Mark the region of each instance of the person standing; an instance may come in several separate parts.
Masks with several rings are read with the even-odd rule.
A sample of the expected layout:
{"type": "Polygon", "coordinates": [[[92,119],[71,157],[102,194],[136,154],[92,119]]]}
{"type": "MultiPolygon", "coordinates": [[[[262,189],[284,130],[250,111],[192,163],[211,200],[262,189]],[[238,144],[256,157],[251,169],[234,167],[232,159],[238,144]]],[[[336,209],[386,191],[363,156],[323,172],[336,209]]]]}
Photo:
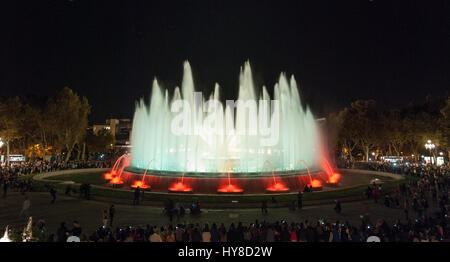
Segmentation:
{"type": "Polygon", "coordinates": [[[206,223],[202,233],[202,242],[211,242],[211,233],[209,229],[209,225],[207,224],[206,223]]]}
{"type": "Polygon", "coordinates": [[[263,214],[267,214],[268,213],[267,204],[267,200],[263,200],[261,208],[261,210],[263,214]]]}
{"type": "Polygon", "coordinates": [[[65,225],[65,222],[62,222],[60,225],[60,226],[57,231],[57,241],[60,242],[66,242],[68,237],[68,233],[69,231],[65,225]]]}
{"type": "Polygon", "coordinates": [[[138,187],[135,189],[134,196],[133,205],[139,205],[140,191],[140,187],[138,187]]]}
{"type": "Polygon", "coordinates": [[[3,197],[6,198],[7,194],[8,185],[9,181],[8,183],[8,178],[5,178],[3,182],[3,197]]]}
{"type": "Polygon", "coordinates": [[[113,225],[113,220],[115,213],[115,208],[113,204],[112,204],[109,209],[109,217],[110,227],[114,226],[113,225]]]}
{"type": "Polygon", "coordinates": [[[107,209],[104,209],[103,212],[103,225],[105,229],[108,225],[108,213],[107,209]]]}
{"type": "Polygon", "coordinates": [[[56,191],[54,187],[50,187],[50,193],[52,197],[52,199],[51,204],[55,203],[56,197],[56,191]]]}
{"type": "Polygon", "coordinates": [[[24,200],[22,209],[19,215],[20,218],[23,215],[21,214],[25,214],[27,218],[29,215],[29,210],[31,203],[31,202],[28,196],[25,196],[25,200],[24,200]]]}
{"type": "Polygon", "coordinates": [[[150,236],[149,241],[152,242],[162,242],[162,238],[161,237],[158,233],[158,231],[157,227],[154,227],[153,230],[153,234],[150,236]]]}
{"type": "Polygon", "coordinates": [[[298,208],[299,210],[302,209],[303,204],[302,203],[303,192],[299,192],[297,197],[298,199],[298,208]]]}
{"type": "Polygon", "coordinates": [[[334,209],[338,215],[339,214],[341,213],[341,205],[339,201],[340,200],[335,200],[335,205],[334,209]]]}

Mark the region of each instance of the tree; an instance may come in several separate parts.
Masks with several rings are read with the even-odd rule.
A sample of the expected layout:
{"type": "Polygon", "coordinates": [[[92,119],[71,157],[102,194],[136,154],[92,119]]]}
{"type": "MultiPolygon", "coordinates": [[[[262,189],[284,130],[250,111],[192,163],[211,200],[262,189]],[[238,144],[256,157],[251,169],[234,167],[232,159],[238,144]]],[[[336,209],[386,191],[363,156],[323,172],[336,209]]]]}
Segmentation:
{"type": "Polygon", "coordinates": [[[425,106],[414,106],[406,110],[404,119],[403,123],[405,127],[405,136],[406,140],[411,152],[416,156],[424,149],[424,145],[427,140],[431,140],[437,145],[439,145],[440,136],[439,129],[439,113],[434,111],[429,111],[426,105],[425,106]]]}
{"type": "Polygon", "coordinates": [[[85,136],[88,125],[88,116],[90,112],[90,107],[87,98],[83,97],[81,98],[69,88],[65,87],[57,94],[55,98],[50,99],[48,109],[50,115],[54,120],[55,138],[55,147],[61,152],[66,149],[65,164],[69,160],[75,146],[82,141],[85,136]]]}
{"type": "Polygon", "coordinates": [[[345,148],[349,156],[352,161],[353,157],[352,151],[353,152],[357,144],[355,139],[356,135],[355,131],[357,131],[353,128],[354,118],[353,120],[354,115],[351,114],[349,108],[345,108],[336,115],[334,114],[330,115],[330,123],[332,123],[330,126],[337,129],[337,144],[345,148]]]}
{"type": "Polygon", "coordinates": [[[10,149],[10,145],[12,141],[22,138],[19,129],[19,120],[20,114],[19,114],[22,103],[18,97],[13,97],[9,98],[3,102],[0,102],[0,137],[5,144],[7,149],[6,150],[6,162],[9,167],[10,161],[9,157],[10,149]]]}
{"type": "Polygon", "coordinates": [[[445,106],[440,110],[441,116],[440,126],[441,136],[441,145],[445,148],[448,153],[450,158],[450,97],[448,97],[445,106]]]}
{"type": "Polygon", "coordinates": [[[39,138],[39,142],[42,148],[43,161],[45,158],[46,154],[46,150],[49,145],[54,145],[56,138],[56,128],[54,127],[58,125],[56,120],[53,116],[53,111],[52,113],[53,108],[52,104],[51,99],[46,99],[44,102],[35,107],[36,113],[37,111],[36,117],[37,129],[39,138]]]}
{"type": "Polygon", "coordinates": [[[356,143],[364,153],[365,157],[365,161],[368,161],[369,155],[370,150],[380,141],[380,133],[379,116],[378,112],[376,108],[376,102],[373,100],[358,100],[353,102],[348,110],[349,112],[349,127],[352,131],[352,134],[356,143]]]}
{"type": "Polygon", "coordinates": [[[89,152],[105,152],[111,149],[111,144],[114,144],[114,138],[110,131],[108,130],[103,129],[99,131],[94,133],[92,130],[88,132],[86,140],[87,148],[89,152]]]}
{"type": "Polygon", "coordinates": [[[19,112],[19,116],[17,118],[19,132],[21,135],[20,143],[23,147],[25,159],[28,156],[27,151],[30,146],[32,146],[39,141],[39,133],[35,131],[38,130],[38,122],[37,122],[39,113],[36,108],[24,103],[21,107],[19,112]]]}
{"type": "Polygon", "coordinates": [[[380,142],[381,145],[388,148],[389,155],[392,155],[392,149],[395,153],[395,155],[400,156],[403,148],[407,141],[405,138],[406,129],[405,131],[404,124],[400,112],[396,110],[391,110],[393,111],[389,111],[382,115],[380,115],[380,122],[382,125],[380,132],[380,136],[384,138],[380,142]]]}

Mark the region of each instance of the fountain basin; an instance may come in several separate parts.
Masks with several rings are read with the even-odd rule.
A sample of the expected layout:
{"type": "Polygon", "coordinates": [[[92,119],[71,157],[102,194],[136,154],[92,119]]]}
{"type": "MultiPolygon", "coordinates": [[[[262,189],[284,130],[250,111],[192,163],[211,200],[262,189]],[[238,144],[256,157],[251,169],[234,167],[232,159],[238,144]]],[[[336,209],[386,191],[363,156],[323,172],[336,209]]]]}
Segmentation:
{"type": "MultiPolygon", "coordinates": [[[[122,173],[121,179],[124,187],[131,187],[137,181],[142,181],[152,188],[152,192],[175,193],[214,194],[276,194],[303,191],[305,186],[310,183],[309,175],[303,170],[279,172],[271,172],[254,174],[240,173],[230,173],[230,179],[227,173],[210,173],[206,176],[203,174],[185,172],[182,180],[183,172],[173,172],[148,170],[144,179],[143,175],[145,171],[129,167],[122,173]],[[278,187],[271,190],[274,184],[284,185],[282,189],[277,190],[278,187]]],[[[322,170],[314,170],[311,174],[312,180],[320,180],[323,184],[326,180],[327,176],[322,170]]]]}

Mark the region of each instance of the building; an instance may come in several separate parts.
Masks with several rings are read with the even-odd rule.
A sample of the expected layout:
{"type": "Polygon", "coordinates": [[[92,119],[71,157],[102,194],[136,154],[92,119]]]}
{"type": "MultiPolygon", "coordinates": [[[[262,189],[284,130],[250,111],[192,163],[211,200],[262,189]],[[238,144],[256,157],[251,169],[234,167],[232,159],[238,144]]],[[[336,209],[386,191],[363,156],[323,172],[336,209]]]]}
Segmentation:
{"type": "Polygon", "coordinates": [[[99,124],[93,125],[92,129],[95,134],[101,130],[109,130],[115,139],[115,143],[114,148],[123,148],[130,147],[130,136],[132,127],[132,123],[130,119],[118,119],[113,118],[105,120],[105,124],[99,124]]]}

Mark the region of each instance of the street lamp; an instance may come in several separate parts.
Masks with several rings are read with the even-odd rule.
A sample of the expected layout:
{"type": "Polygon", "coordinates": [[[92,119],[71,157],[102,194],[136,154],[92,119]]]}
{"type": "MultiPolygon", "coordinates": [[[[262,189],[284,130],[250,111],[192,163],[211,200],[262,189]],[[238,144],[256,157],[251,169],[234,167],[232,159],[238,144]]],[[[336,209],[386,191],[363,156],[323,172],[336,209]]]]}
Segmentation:
{"type": "MultiPolygon", "coordinates": [[[[430,152],[430,157],[432,157],[432,151],[435,147],[435,143],[434,145],[431,140],[427,140],[427,143],[425,144],[425,148],[429,150],[430,152]]],[[[434,156],[433,159],[434,161],[434,156]]]]}

